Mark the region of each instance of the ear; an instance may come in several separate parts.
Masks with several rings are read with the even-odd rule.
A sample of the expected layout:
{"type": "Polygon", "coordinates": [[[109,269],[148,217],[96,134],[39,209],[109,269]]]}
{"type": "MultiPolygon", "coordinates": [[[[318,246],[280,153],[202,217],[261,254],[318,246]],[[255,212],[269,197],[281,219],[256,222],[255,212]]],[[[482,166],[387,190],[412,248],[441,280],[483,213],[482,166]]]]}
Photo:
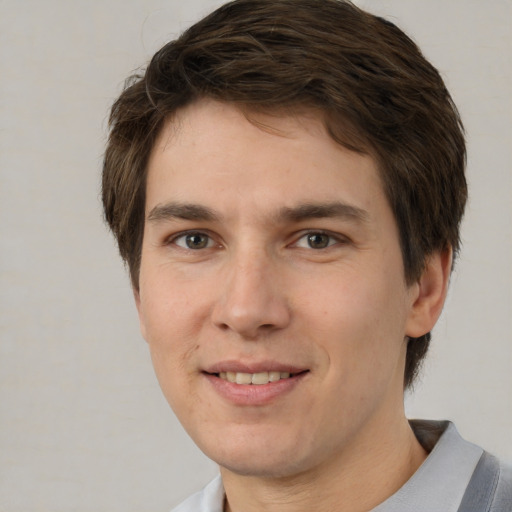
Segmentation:
{"type": "Polygon", "coordinates": [[[145,321],[142,304],[141,303],[140,293],[139,289],[138,289],[133,286],[132,285],[132,290],[134,297],[135,304],[137,309],[139,320],[140,330],[142,335],[145,340],[146,338],[146,332],[145,321]]]}
{"type": "Polygon", "coordinates": [[[422,336],[431,331],[440,316],[446,298],[451,270],[452,262],[452,249],[450,247],[437,252],[428,257],[424,270],[418,281],[410,288],[413,292],[411,309],[409,315],[406,325],[406,335],[415,338],[422,336]]]}

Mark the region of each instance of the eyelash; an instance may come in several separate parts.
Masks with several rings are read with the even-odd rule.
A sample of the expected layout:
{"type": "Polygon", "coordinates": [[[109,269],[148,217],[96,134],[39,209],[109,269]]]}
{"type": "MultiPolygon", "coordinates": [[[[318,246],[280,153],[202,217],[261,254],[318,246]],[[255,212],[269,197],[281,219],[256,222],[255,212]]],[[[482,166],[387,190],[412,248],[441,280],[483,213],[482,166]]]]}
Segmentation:
{"type": "Polygon", "coordinates": [[[320,230],[312,230],[305,233],[294,242],[293,246],[298,246],[299,242],[304,239],[307,240],[308,248],[315,250],[320,250],[327,249],[335,245],[341,244],[345,244],[347,241],[346,237],[328,232],[320,230]],[[315,248],[310,245],[311,239],[309,238],[315,236],[320,236],[328,238],[326,247],[319,247],[315,248]]]}
{"type": "MultiPolygon", "coordinates": [[[[204,249],[208,249],[212,247],[214,243],[213,237],[206,231],[193,231],[180,232],[166,241],[166,244],[172,244],[185,250],[198,251],[204,249]],[[192,236],[207,237],[206,245],[198,247],[183,246],[176,242],[181,239],[184,239],[184,245],[187,245],[187,237],[194,237],[192,236]]],[[[290,245],[300,248],[299,242],[302,240],[306,240],[308,247],[300,247],[304,249],[321,250],[327,249],[335,245],[347,243],[348,240],[343,236],[320,230],[312,230],[305,232],[290,245]],[[311,238],[307,239],[314,236],[326,237],[328,238],[327,243],[324,247],[311,247],[311,238]]]]}
{"type": "Polygon", "coordinates": [[[190,250],[194,251],[209,248],[211,248],[213,241],[212,236],[206,232],[202,231],[188,231],[182,232],[177,234],[171,238],[167,240],[166,244],[172,244],[177,246],[185,250],[190,250]],[[187,237],[192,237],[194,236],[205,237],[208,239],[206,243],[208,244],[204,247],[198,247],[194,248],[190,247],[185,247],[178,244],[177,241],[180,239],[184,239],[186,245],[187,237]]]}

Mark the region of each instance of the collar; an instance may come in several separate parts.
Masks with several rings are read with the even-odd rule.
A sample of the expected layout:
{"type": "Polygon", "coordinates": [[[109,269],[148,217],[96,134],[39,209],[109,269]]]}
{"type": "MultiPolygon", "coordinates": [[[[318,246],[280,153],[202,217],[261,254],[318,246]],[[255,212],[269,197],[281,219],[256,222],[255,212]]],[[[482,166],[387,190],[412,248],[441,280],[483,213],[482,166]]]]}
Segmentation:
{"type": "Polygon", "coordinates": [[[444,512],[457,512],[464,493],[475,468],[483,452],[482,449],[462,439],[452,422],[444,421],[411,420],[410,424],[416,436],[425,449],[430,452],[429,456],[407,482],[392,496],[371,511],[376,512],[429,512],[440,510],[444,512]]]}

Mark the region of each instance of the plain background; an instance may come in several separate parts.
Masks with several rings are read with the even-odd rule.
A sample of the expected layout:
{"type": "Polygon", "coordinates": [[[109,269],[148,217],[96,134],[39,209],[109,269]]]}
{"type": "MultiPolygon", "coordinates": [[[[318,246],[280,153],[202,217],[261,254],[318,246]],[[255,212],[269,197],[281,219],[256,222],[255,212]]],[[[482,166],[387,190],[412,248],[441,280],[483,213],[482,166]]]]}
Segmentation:
{"type": "MultiPolygon", "coordinates": [[[[148,59],[160,46],[221,2],[210,0],[0,0],[0,305],[0,512],[68,511],[165,511],[208,480],[217,470],[192,444],[169,409],[157,385],[145,345],[140,336],[128,281],[112,239],[102,221],[99,197],[100,171],[108,108],[122,88],[124,78],[148,59]]],[[[360,0],[359,5],[386,16],[410,33],[440,70],[460,108],[468,133],[471,199],[463,227],[464,246],[443,317],[435,331],[432,351],[414,395],[406,398],[410,416],[454,419],[463,435],[512,462],[512,183],[511,179],[512,113],[511,29],[512,1],[506,0],[360,0]]]]}

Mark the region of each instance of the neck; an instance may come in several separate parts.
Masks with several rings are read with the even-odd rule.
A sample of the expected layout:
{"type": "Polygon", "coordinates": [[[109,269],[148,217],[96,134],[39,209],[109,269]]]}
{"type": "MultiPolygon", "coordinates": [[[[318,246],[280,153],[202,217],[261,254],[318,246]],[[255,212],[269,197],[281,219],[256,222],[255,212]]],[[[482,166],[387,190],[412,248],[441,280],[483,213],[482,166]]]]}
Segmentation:
{"type": "Polygon", "coordinates": [[[258,477],[239,475],[221,467],[221,472],[227,499],[224,512],[259,512],[263,509],[267,512],[298,512],[314,510],[336,510],[342,512],[364,512],[372,509],[393,494],[407,481],[423,462],[427,455],[417,440],[404,415],[401,421],[384,429],[389,434],[385,437],[381,428],[378,432],[378,438],[371,432],[341,454],[336,454],[329,460],[316,467],[297,475],[275,478],[258,477]],[[375,439],[380,439],[376,447],[375,439]]]}

